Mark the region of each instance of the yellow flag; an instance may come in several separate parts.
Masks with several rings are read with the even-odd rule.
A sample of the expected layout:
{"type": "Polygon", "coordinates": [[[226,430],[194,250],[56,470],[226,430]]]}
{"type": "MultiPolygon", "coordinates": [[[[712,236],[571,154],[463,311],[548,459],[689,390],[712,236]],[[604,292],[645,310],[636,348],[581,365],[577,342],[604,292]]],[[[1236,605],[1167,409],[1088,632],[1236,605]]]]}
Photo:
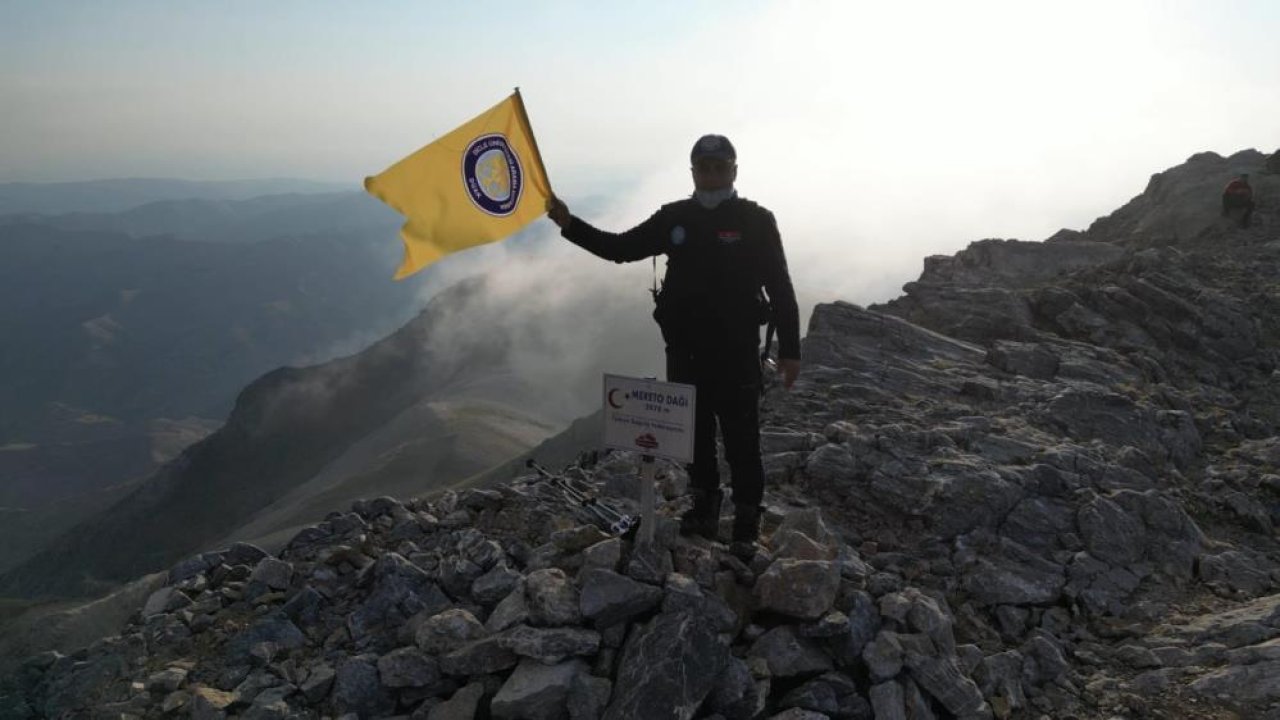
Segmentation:
{"type": "Polygon", "coordinates": [[[412,274],[449,253],[503,239],[544,214],[546,201],[553,195],[518,89],[514,94],[472,120],[365,181],[365,189],[406,217],[401,233],[405,248],[404,258],[394,277],[398,280],[412,274]]]}

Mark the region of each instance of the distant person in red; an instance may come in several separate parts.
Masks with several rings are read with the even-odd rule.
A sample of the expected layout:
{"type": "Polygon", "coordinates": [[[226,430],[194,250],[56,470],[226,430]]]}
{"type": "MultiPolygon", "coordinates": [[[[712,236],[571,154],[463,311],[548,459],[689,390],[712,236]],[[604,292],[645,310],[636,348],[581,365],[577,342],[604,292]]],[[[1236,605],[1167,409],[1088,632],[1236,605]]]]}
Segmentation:
{"type": "Polygon", "coordinates": [[[1247,229],[1250,225],[1251,217],[1254,207],[1253,192],[1248,180],[1248,173],[1243,173],[1228,183],[1222,194],[1222,213],[1225,217],[1235,210],[1242,210],[1240,226],[1247,229]]]}

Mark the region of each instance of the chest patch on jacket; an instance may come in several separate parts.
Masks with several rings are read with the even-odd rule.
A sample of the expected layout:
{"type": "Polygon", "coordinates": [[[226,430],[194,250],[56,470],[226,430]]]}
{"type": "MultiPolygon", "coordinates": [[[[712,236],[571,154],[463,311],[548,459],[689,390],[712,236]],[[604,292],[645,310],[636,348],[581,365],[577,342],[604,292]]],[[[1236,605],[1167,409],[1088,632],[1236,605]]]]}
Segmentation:
{"type": "Polygon", "coordinates": [[[717,232],[717,239],[722,243],[727,244],[736,242],[741,239],[741,232],[736,230],[721,230],[717,232]]]}
{"type": "Polygon", "coordinates": [[[686,231],[684,227],[677,225],[671,230],[670,234],[671,244],[677,246],[683,244],[686,238],[686,231]]]}

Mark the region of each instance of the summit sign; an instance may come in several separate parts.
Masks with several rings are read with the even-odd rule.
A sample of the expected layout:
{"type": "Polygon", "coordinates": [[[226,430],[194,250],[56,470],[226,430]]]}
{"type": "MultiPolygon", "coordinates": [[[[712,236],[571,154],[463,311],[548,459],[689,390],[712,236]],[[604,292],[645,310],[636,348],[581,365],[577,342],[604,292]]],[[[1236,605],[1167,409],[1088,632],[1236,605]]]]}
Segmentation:
{"type": "Polygon", "coordinates": [[[644,454],[687,463],[693,460],[695,388],[691,385],[605,374],[604,379],[604,444],[610,448],[636,451],[644,454]]]}

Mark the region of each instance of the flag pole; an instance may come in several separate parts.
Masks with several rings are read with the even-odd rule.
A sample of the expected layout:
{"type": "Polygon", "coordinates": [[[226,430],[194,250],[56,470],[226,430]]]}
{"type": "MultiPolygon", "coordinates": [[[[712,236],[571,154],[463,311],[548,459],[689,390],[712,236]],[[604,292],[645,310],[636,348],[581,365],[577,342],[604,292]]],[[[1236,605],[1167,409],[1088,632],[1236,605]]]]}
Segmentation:
{"type": "Polygon", "coordinates": [[[556,197],[551,187],[550,179],[543,162],[542,157],[525,108],[518,85],[514,90],[515,104],[520,122],[528,136],[534,153],[536,163],[547,185],[546,189],[549,196],[556,197]]]}

